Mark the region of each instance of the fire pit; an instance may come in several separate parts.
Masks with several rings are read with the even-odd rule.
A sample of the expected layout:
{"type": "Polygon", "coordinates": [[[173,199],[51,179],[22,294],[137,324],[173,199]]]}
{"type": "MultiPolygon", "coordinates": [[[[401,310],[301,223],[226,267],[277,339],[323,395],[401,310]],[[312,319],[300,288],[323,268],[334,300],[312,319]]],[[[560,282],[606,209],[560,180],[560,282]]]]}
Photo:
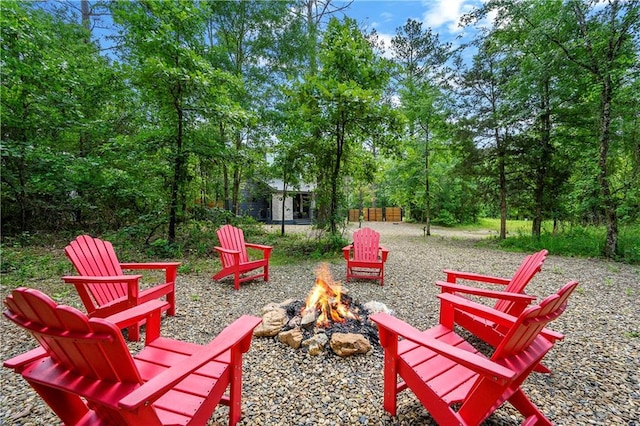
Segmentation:
{"type": "Polygon", "coordinates": [[[371,345],[379,345],[378,331],[374,323],[368,320],[369,315],[376,312],[389,311],[384,305],[378,302],[370,302],[362,305],[352,300],[340,283],[332,279],[327,263],[317,267],[315,283],[304,302],[292,299],[279,303],[270,303],[263,308],[263,323],[253,332],[257,336],[276,336],[279,341],[296,349],[302,348],[312,355],[320,355],[328,343],[334,353],[340,356],[347,356],[360,353],[368,353],[371,349],[371,345]]]}

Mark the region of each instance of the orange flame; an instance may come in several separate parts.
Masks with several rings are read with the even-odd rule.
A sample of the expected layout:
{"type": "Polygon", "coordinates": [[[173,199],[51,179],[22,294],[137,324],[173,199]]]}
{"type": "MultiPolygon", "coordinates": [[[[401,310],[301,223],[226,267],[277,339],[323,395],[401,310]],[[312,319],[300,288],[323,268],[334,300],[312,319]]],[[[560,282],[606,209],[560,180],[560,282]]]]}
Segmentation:
{"type": "Polygon", "coordinates": [[[342,303],[342,290],[341,283],[333,280],[327,264],[323,262],[316,271],[316,276],[315,285],[307,297],[305,307],[302,311],[302,316],[306,313],[315,311],[319,312],[316,322],[317,325],[325,327],[329,326],[331,321],[336,322],[345,322],[347,318],[354,319],[359,319],[357,315],[351,312],[347,304],[342,303]]]}

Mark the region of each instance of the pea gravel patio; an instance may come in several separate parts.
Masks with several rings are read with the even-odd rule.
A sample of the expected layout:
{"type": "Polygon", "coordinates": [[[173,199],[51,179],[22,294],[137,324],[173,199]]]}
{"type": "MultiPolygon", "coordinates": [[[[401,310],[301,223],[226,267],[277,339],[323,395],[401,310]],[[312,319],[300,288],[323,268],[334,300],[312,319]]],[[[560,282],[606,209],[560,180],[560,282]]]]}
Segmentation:
{"type": "MultiPolygon", "coordinates": [[[[524,384],[525,392],[550,420],[561,425],[640,425],[640,267],[599,260],[549,256],[541,271],[527,287],[527,293],[545,297],[570,280],[578,280],[581,284],[570,299],[567,311],[550,327],[566,335],[545,358],[545,365],[554,370],[552,375],[532,374],[524,384]]],[[[430,416],[409,390],[399,396],[398,417],[390,417],[382,409],[382,353],[378,346],[368,354],[342,359],[328,351],[324,355],[313,357],[284,345],[271,338],[254,338],[251,350],[244,356],[243,419],[240,425],[423,425],[434,424],[430,416]]],[[[419,328],[427,328],[437,323],[438,307],[436,280],[443,279],[442,269],[455,269],[508,277],[515,271],[525,253],[506,253],[477,245],[477,240],[487,234],[457,233],[435,228],[431,237],[424,237],[421,225],[368,222],[364,224],[381,232],[381,242],[390,249],[384,288],[369,280],[348,283],[349,294],[361,304],[373,300],[385,303],[400,318],[419,328]]],[[[280,302],[291,298],[303,300],[313,284],[317,262],[311,261],[295,266],[272,266],[270,283],[260,281],[244,283],[239,291],[234,291],[231,278],[215,283],[210,278],[220,263],[212,259],[210,270],[178,277],[177,316],[162,319],[163,335],[193,342],[207,343],[227,324],[242,314],[259,315],[261,307],[270,302],[280,302]]],[[[10,370],[1,368],[0,425],[48,425],[57,423],[57,418],[23,380],[10,370]]],[[[0,358],[4,360],[33,348],[35,341],[4,318],[0,323],[1,349],[0,358]]],[[[517,425],[522,421],[521,416],[506,404],[485,422],[490,425],[517,425]]],[[[52,290],[61,286],[35,278],[31,286],[54,296],[52,290]]],[[[74,290],[56,296],[58,301],[81,308],[74,290]]],[[[210,425],[227,425],[227,408],[222,406],[214,414],[210,425]]],[[[344,262],[335,262],[330,267],[335,280],[344,280],[344,262]]],[[[2,281],[2,299],[11,289],[11,283],[2,281]]],[[[288,227],[288,232],[313,232],[304,227],[288,227]]],[[[356,225],[346,232],[354,232],[356,225]]]]}

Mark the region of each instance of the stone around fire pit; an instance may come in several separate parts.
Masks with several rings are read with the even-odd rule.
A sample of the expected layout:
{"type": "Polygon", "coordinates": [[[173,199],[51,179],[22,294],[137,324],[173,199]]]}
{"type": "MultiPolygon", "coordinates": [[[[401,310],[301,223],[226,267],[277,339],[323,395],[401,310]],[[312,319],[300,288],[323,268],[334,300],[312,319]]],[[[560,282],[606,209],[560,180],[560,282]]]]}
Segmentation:
{"type": "Polygon", "coordinates": [[[381,302],[369,302],[364,305],[353,303],[354,308],[360,318],[357,320],[349,319],[343,323],[335,323],[326,328],[319,326],[314,322],[318,315],[311,315],[305,320],[300,314],[304,307],[304,301],[290,299],[280,303],[270,303],[262,308],[263,318],[263,323],[256,328],[253,334],[257,337],[272,337],[277,336],[278,341],[295,349],[303,348],[308,354],[313,356],[322,354],[327,346],[331,347],[332,351],[339,356],[344,357],[359,354],[365,354],[369,352],[372,344],[378,344],[378,338],[377,327],[367,318],[375,312],[392,312],[381,302]]]}
{"type": "Polygon", "coordinates": [[[368,339],[366,339],[363,335],[354,333],[335,333],[331,336],[330,345],[333,351],[338,355],[342,357],[350,356],[356,354],[365,354],[371,350],[371,345],[368,339]]]}
{"type": "Polygon", "coordinates": [[[302,346],[307,347],[308,354],[315,356],[323,352],[325,346],[329,339],[324,332],[318,332],[310,338],[302,342],[302,346]]]}
{"type": "Polygon", "coordinates": [[[377,313],[386,313],[391,315],[395,315],[393,311],[387,307],[384,303],[375,301],[371,301],[369,302],[368,302],[363,305],[365,309],[369,312],[369,316],[377,313]]]}
{"type": "Polygon", "coordinates": [[[302,332],[299,327],[297,327],[290,330],[284,331],[279,333],[278,336],[279,341],[286,344],[291,347],[295,349],[299,348],[303,340],[303,336],[302,332]]]}
{"type": "Polygon", "coordinates": [[[262,323],[255,329],[253,334],[259,337],[264,336],[269,337],[276,336],[282,328],[289,320],[285,310],[279,307],[265,312],[262,317],[262,323]]]}

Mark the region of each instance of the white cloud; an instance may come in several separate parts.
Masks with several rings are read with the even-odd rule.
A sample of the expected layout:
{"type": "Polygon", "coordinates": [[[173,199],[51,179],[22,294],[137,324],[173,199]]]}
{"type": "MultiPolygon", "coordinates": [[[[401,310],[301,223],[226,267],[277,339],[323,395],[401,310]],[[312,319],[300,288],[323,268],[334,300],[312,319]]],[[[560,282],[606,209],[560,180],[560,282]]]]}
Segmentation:
{"type": "Polygon", "coordinates": [[[471,0],[424,0],[423,5],[427,10],[424,12],[423,19],[424,24],[434,30],[445,26],[449,32],[455,33],[462,31],[458,26],[459,19],[463,15],[471,11],[478,2],[471,0]]]}
{"type": "Polygon", "coordinates": [[[380,15],[386,23],[387,22],[392,21],[394,17],[392,13],[386,12],[382,12],[380,15]]]}
{"type": "Polygon", "coordinates": [[[381,55],[387,59],[391,59],[393,56],[391,50],[391,42],[392,38],[396,35],[392,34],[382,33],[377,33],[379,40],[383,41],[384,47],[385,52],[381,55]]]}

